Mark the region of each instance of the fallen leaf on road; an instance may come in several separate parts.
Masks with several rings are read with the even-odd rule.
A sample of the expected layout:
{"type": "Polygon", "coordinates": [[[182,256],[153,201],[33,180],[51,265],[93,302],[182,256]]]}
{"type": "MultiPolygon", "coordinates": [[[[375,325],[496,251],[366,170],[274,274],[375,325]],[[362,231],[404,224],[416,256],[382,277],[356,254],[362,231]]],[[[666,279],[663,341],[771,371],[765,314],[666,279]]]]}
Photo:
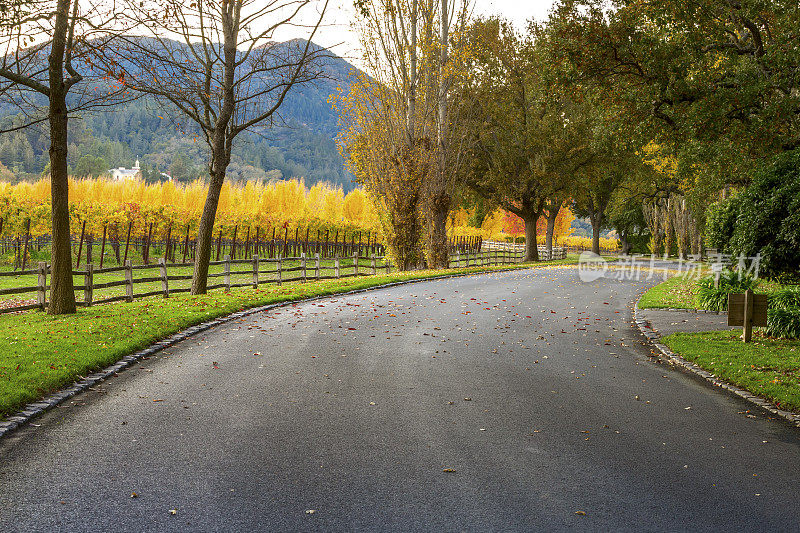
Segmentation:
{"type": "Polygon", "coordinates": [[[444,468],[442,471],[445,473],[455,473],[456,471],[455,469],[449,468],[444,468]]]}
{"type": "Polygon", "coordinates": [[[575,514],[581,516],[585,516],[586,514],[586,512],[584,511],[579,511],[581,510],[577,511],[576,510],[575,514]]]}

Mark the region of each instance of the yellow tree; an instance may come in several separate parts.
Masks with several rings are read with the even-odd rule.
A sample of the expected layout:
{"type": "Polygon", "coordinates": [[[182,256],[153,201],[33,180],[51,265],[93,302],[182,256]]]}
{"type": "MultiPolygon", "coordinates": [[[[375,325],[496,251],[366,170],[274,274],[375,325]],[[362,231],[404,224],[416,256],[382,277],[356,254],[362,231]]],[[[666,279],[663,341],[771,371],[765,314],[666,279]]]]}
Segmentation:
{"type": "Polygon", "coordinates": [[[400,269],[412,268],[422,262],[422,238],[424,234],[429,267],[447,267],[446,219],[450,208],[451,184],[448,161],[444,154],[448,144],[451,119],[448,109],[451,83],[449,45],[451,23],[455,16],[461,25],[466,18],[467,1],[458,2],[459,8],[445,0],[357,0],[356,6],[360,15],[356,23],[369,76],[358,76],[348,91],[337,96],[334,106],[339,110],[345,127],[340,144],[352,170],[379,207],[391,254],[400,269]]]}

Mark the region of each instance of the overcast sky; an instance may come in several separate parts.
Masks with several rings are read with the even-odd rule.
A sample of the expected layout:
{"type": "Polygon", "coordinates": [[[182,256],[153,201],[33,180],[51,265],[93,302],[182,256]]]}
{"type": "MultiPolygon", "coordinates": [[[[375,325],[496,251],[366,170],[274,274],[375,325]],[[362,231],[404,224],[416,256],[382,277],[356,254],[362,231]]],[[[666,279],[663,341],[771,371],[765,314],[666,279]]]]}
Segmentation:
{"type": "MultiPolygon", "coordinates": [[[[330,0],[328,11],[324,18],[325,27],[321,28],[313,40],[322,46],[333,47],[333,51],[351,61],[357,62],[358,55],[358,38],[350,30],[350,22],[353,17],[353,0],[330,0]]],[[[519,29],[523,29],[526,21],[531,18],[544,21],[555,0],[474,0],[474,14],[483,16],[499,14],[513,21],[519,29]]],[[[285,40],[296,36],[300,29],[285,27],[274,37],[278,40],[285,40]]],[[[316,22],[314,10],[307,8],[303,20],[306,24],[316,22]]]]}

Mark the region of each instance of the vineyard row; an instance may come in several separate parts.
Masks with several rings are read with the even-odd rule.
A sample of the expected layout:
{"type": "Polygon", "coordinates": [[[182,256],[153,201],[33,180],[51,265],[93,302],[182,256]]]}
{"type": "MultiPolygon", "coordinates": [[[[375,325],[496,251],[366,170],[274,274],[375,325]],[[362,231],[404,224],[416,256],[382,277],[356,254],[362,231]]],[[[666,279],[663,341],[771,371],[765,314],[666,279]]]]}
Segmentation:
{"type": "MultiPolygon", "coordinates": [[[[355,254],[384,256],[386,252],[384,244],[378,241],[378,235],[374,232],[342,232],[316,229],[315,236],[308,227],[303,233],[298,226],[292,234],[286,226],[282,233],[273,227],[271,235],[257,226],[254,231],[250,226],[240,233],[239,226],[234,226],[231,237],[224,236],[221,229],[217,232],[212,259],[218,262],[224,254],[234,259],[249,259],[256,255],[265,258],[271,258],[317,254],[324,259],[355,254]]],[[[153,257],[161,256],[173,263],[195,261],[195,241],[190,224],[186,226],[185,232],[179,236],[173,233],[173,227],[169,224],[164,235],[159,238],[154,234],[154,225],[151,221],[144,237],[132,237],[132,223],[128,224],[127,231],[124,238],[120,238],[119,228],[115,227],[113,232],[114,238],[109,237],[109,228],[104,225],[102,238],[97,241],[93,235],[86,233],[85,221],[79,234],[72,237],[73,254],[76,258],[76,268],[80,267],[85,252],[85,263],[93,263],[95,246],[100,245],[99,269],[112,260],[119,267],[135,257],[144,265],[150,264],[153,257]],[[113,255],[106,259],[107,246],[113,255]]],[[[0,255],[13,254],[13,270],[25,270],[31,260],[31,251],[41,252],[49,247],[51,241],[48,235],[32,238],[28,227],[24,235],[2,237],[2,219],[0,219],[0,255]]],[[[450,238],[450,252],[475,253],[481,249],[482,238],[478,236],[463,236],[450,238]]]]}
{"type": "MultiPolygon", "coordinates": [[[[331,260],[323,260],[317,252],[311,258],[302,253],[297,257],[260,258],[257,254],[249,259],[233,259],[227,254],[222,261],[211,261],[210,283],[206,290],[223,289],[227,291],[239,287],[259,288],[259,284],[315,281],[374,275],[380,270],[391,273],[391,265],[382,257],[354,254],[349,257],[335,257],[331,260]]],[[[190,286],[192,263],[168,263],[165,257],[160,257],[156,265],[134,265],[128,259],[123,266],[96,268],[90,263],[82,270],[73,270],[73,276],[82,277],[84,283],[73,286],[75,291],[82,294],[82,300],[75,296],[79,306],[89,306],[156,296],[167,298],[172,294],[190,292],[190,286]],[[148,270],[156,270],[155,275],[147,274],[148,270]],[[134,277],[134,273],[142,274],[146,277],[134,277]],[[143,290],[137,293],[137,287],[143,290]]],[[[37,299],[16,301],[0,310],[0,314],[38,309],[44,311],[47,305],[48,279],[51,273],[50,265],[41,260],[36,268],[17,272],[0,272],[0,277],[19,276],[25,279],[35,279],[35,285],[30,285],[0,289],[0,298],[34,293],[37,299]]],[[[501,265],[519,262],[523,255],[508,249],[474,253],[456,253],[451,256],[451,266],[455,268],[501,265]]]]}

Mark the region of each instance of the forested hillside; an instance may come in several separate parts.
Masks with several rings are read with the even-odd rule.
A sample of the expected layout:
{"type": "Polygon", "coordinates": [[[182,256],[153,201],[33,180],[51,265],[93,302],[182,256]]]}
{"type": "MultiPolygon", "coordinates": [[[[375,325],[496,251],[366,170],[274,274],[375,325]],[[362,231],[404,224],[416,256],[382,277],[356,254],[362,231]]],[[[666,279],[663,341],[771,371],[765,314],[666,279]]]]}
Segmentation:
{"type": "MultiPolygon", "coordinates": [[[[337,116],[328,102],[328,97],[340,86],[344,85],[354,67],[344,59],[334,56],[325,59],[325,77],[305,86],[294,88],[280,108],[281,117],[272,126],[241,137],[234,149],[233,160],[228,170],[229,179],[236,181],[270,178],[303,178],[309,185],[321,181],[327,181],[342,186],[346,191],[353,188],[352,175],[345,169],[334,140],[338,132],[337,116]]],[[[146,181],[165,179],[162,173],[170,174],[176,181],[190,181],[198,177],[205,177],[206,146],[193,130],[172,120],[173,113],[150,98],[141,99],[111,108],[105,112],[78,115],[70,121],[69,165],[71,174],[77,176],[97,176],[114,167],[131,167],[138,158],[146,181]]],[[[38,177],[47,171],[49,139],[46,127],[35,126],[0,135],[0,180],[13,181],[38,177]]],[[[17,107],[0,103],[0,125],[7,126],[25,120],[17,107]]]]}

